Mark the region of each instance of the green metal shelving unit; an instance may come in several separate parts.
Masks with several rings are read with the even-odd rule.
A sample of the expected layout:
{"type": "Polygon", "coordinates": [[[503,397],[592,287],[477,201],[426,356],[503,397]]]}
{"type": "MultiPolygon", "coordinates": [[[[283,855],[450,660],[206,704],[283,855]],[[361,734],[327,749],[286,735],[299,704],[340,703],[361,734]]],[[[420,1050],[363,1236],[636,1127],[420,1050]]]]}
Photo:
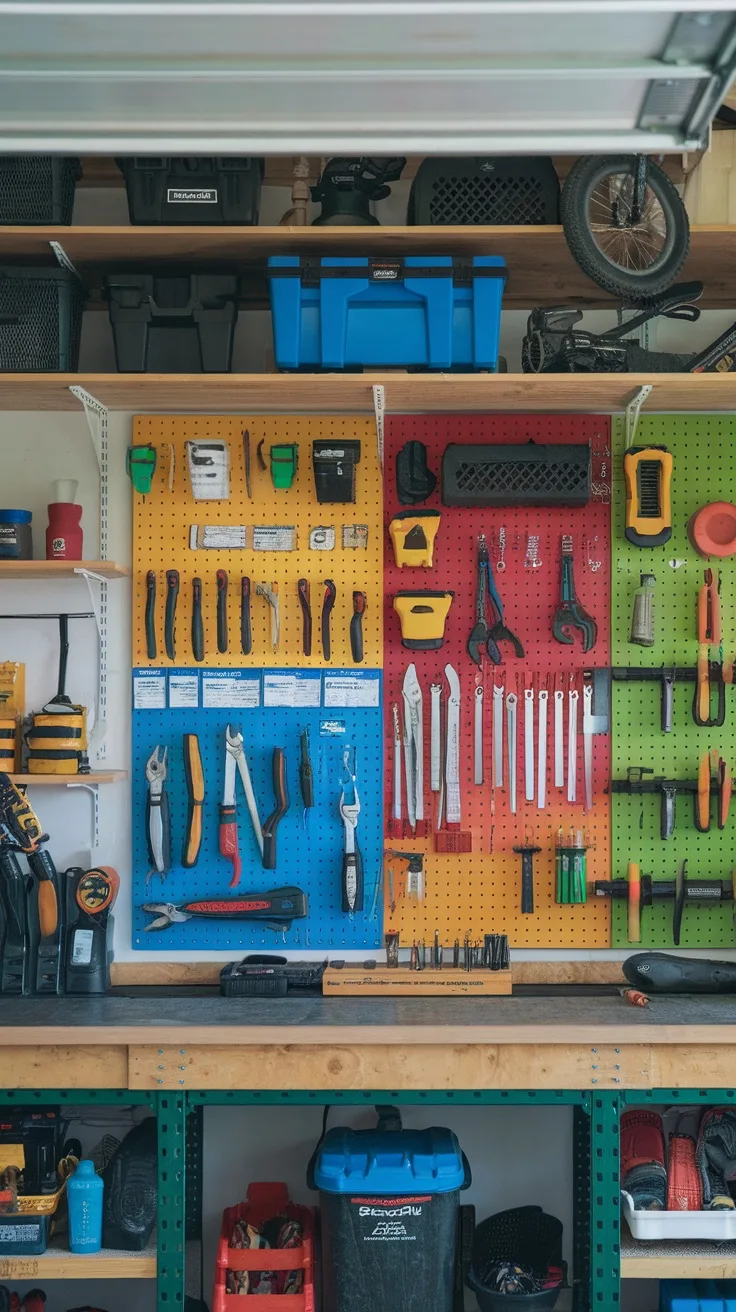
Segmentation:
{"type": "Polygon", "coordinates": [[[186,1280],[186,1242],[201,1239],[202,1203],[203,1112],[206,1107],[239,1106],[357,1106],[390,1102],[407,1106],[448,1107],[455,1106],[570,1106],[573,1118],[572,1186],[573,1190],[573,1312],[615,1312],[621,1305],[619,1132],[621,1111],[627,1106],[677,1103],[725,1104],[736,1101],[736,1089],[662,1089],[651,1090],[585,1091],[564,1090],[422,1091],[378,1090],[342,1091],[201,1091],[148,1093],[123,1090],[0,1090],[0,1105],[25,1104],[52,1105],[149,1106],[159,1120],[157,1312],[168,1312],[184,1307],[186,1280]]]}

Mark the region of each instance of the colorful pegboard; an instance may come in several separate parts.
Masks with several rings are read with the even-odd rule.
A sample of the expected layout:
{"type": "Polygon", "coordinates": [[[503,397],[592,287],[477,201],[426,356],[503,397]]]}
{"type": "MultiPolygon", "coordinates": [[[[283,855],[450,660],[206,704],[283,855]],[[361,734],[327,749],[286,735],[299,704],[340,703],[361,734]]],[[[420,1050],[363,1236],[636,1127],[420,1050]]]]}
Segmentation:
{"type": "MultiPolygon", "coordinates": [[[[396,454],[404,443],[415,438],[427,446],[429,467],[439,476],[436,491],[423,506],[442,510],[432,570],[396,568],[390,546],[386,546],[384,727],[388,748],[384,810],[391,815],[391,704],[401,701],[401,686],[407,665],[414,659],[425,700],[425,781],[429,779],[429,683],[442,681],[445,663],[452,663],[460,675],[462,696],[461,749],[463,828],[473,830],[472,855],[434,855],[432,839],[390,838],[390,847],[426,851],[426,900],[419,902],[396,896],[392,913],[390,890],[386,887],[386,928],[399,930],[403,942],[430,938],[438,927],[445,941],[490,931],[507,932],[513,947],[607,947],[609,940],[610,907],[592,898],[585,905],[557,906],[554,900],[554,843],[559,828],[583,827],[593,846],[588,855],[588,882],[609,875],[608,736],[596,737],[594,751],[594,805],[591,814],[583,814],[582,737],[578,743],[578,804],[572,807],[552,785],[552,699],[550,694],[546,810],[523,800],[523,692],[532,674],[535,686],[568,686],[572,671],[579,689],[582,670],[609,664],[609,506],[602,498],[581,509],[455,509],[441,506],[440,472],[442,451],[449,442],[590,442],[593,453],[593,482],[599,487],[610,475],[610,424],[604,417],[518,415],[390,417],[386,426],[385,523],[399,510],[394,477],[396,454]],[[513,659],[498,670],[484,664],[485,741],[484,786],[473,785],[472,718],[477,671],[465,648],[475,617],[477,533],[486,533],[494,563],[499,559],[499,527],[506,528],[505,571],[496,575],[508,626],[523,640],[525,659],[513,659]],[[389,600],[396,591],[412,587],[448,589],[455,593],[442,650],[411,653],[402,647],[399,622],[389,600]],[[518,755],[519,803],[516,817],[509,812],[507,789],[491,791],[491,710],[494,676],[519,693],[518,755]],[[560,588],[560,538],[564,532],[574,536],[576,585],[581,603],[598,621],[598,641],[589,655],[553,641],[551,626],[560,588]],[[520,915],[520,857],[511,849],[528,839],[544,849],[535,859],[535,914],[520,915]],[[525,571],[527,532],[539,535],[541,568],[525,571]]],[[[431,816],[434,799],[426,786],[425,813],[431,816]]]]}
{"type": "MultiPolygon", "coordinates": [[[[696,619],[697,595],[708,563],[696,555],[687,538],[687,522],[691,515],[710,500],[730,499],[736,471],[736,420],[718,415],[679,416],[647,415],[640,418],[635,446],[663,445],[673,453],[672,506],[673,534],[664,546],[644,550],[631,545],[624,538],[623,422],[614,425],[615,513],[613,522],[612,663],[639,667],[668,665],[693,666],[697,658],[696,619]],[[633,595],[642,571],[655,574],[655,646],[644,648],[628,643],[633,595]],[[669,561],[683,562],[675,569],[669,561]]],[[[668,778],[696,778],[699,758],[707,748],[717,748],[733,767],[736,756],[736,706],[732,689],[727,689],[726,724],[721,728],[696,727],[691,712],[694,684],[675,685],[673,732],[661,733],[659,684],[613,683],[612,777],[624,778],[628,766],[645,766],[668,778]]],[[[689,878],[730,881],[733,866],[734,816],[723,833],[713,823],[710,833],[700,835],[694,827],[692,800],[684,795],[678,799],[676,832],[666,843],[659,838],[659,798],[613,796],[612,875],[624,877],[628,861],[638,861],[642,870],[656,878],[673,879],[679,862],[687,858],[689,878]]],[[[711,948],[734,945],[733,905],[686,906],[682,924],[681,947],[711,948]]],[[[732,650],[736,633],[736,564],[733,558],[709,563],[722,576],[721,607],[725,651],[732,650]]],[[[641,911],[642,947],[672,947],[672,902],[666,901],[641,911]]],[[[613,912],[613,946],[629,947],[625,903],[616,903],[613,912]]]]}
{"type": "Polygon", "coordinates": [[[363,623],[365,666],[379,666],[382,658],[382,593],[376,582],[381,578],[383,548],[380,480],[375,425],[366,418],[276,416],[136,416],[134,423],[134,446],[154,444],[158,461],[150,495],[134,495],[133,666],[194,663],[190,645],[192,577],[202,577],[206,665],[259,667],[272,662],[284,667],[323,664],[318,632],[325,578],[332,577],[338,589],[332,621],[331,665],[341,667],[351,665],[349,633],[353,589],[367,592],[367,608],[363,623]],[[320,506],[315,496],[311,452],[313,439],[360,439],[361,458],[357,473],[357,503],[320,506]],[[232,525],[294,525],[298,532],[298,548],[289,552],[189,550],[189,531],[192,523],[232,525]],[[185,442],[208,439],[224,440],[229,446],[231,494],[228,501],[196,501],[191,497],[185,442]],[[269,470],[261,471],[256,456],[261,439],[267,464],[271,445],[294,442],[298,447],[298,471],[289,491],[274,491],[269,470]],[[165,571],[176,568],[180,573],[176,660],[167,663],[163,647],[165,571]],[[159,650],[155,661],[147,658],[144,630],[145,582],[149,569],[158,572],[157,629],[159,650]],[[216,648],[216,570],[222,568],[229,574],[229,651],[221,654],[216,648]],[[275,656],[270,643],[270,612],[266,602],[255,595],[255,583],[278,581],[281,604],[281,640],[275,656]],[[253,642],[251,655],[241,655],[239,640],[239,585],[242,574],[252,578],[251,620],[253,642]],[[302,616],[297,595],[297,580],[302,576],[310,581],[314,636],[311,657],[302,655],[302,616]],[[357,523],[368,525],[367,549],[342,549],[341,526],[357,523]],[[333,551],[309,550],[309,530],[321,525],[335,527],[336,545],[333,551]],[[253,500],[247,499],[244,468],[243,431],[250,433],[253,500]],[[173,450],[173,490],[169,485],[173,450]]]}
{"type": "Polygon", "coordinates": [[[377,708],[254,708],[229,712],[225,710],[141,709],[133,712],[133,947],[151,950],[204,949],[246,951],[260,947],[375,948],[381,944],[381,914],[374,901],[381,868],[382,782],[380,739],[381,710],[377,708]],[[224,784],[225,730],[229,719],[239,723],[262,820],[275,805],[270,771],[273,746],[285,747],[290,808],[277,831],[277,869],[264,871],[252,833],[240,781],[235,779],[243,871],[238,889],[228,889],[232,868],[218,853],[218,808],[224,784]],[[267,928],[243,922],[193,919],[161,931],[144,932],[152,917],[139,909],[146,902],[181,902],[193,897],[233,895],[238,892],[268,889],[291,883],[305,890],[309,903],[308,919],[296,921],[284,939],[267,928]],[[340,879],[343,830],[338,808],[343,747],[348,743],[357,749],[357,783],[362,806],[357,836],[365,863],[365,908],[363,914],[345,915],[340,908],[340,879]],[[163,881],[157,874],[146,880],[150,866],[145,842],[146,762],[156,744],[168,747],[168,788],[171,812],[172,868],[163,881]],[[197,866],[187,870],[180,865],[187,810],[181,739],[186,731],[198,733],[204,771],[206,792],[203,814],[203,843],[197,866]],[[304,824],[298,773],[300,732],[309,727],[316,804],[304,824]]]}

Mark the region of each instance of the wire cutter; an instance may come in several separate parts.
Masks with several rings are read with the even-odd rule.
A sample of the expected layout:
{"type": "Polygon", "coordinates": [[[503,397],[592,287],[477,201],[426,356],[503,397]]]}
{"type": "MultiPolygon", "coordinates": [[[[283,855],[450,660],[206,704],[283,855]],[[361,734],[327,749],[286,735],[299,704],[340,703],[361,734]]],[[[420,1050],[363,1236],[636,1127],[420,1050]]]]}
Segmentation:
{"type": "Polygon", "coordinates": [[[144,927],[147,933],[186,923],[190,918],[259,921],[263,922],[276,931],[285,933],[291,926],[294,919],[306,917],[308,910],[307,896],[297,886],[283,886],[265,892],[251,891],[232,897],[214,897],[198,898],[178,904],[158,902],[144,904],[140,909],[156,918],[144,927]]]}
{"type": "Polygon", "coordinates": [[[573,646],[574,638],[569,629],[577,628],[583,636],[583,651],[588,652],[596,644],[598,628],[595,620],[583,609],[578,600],[575,586],[573,564],[573,538],[563,534],[561,544],[561,600],[553,618],[553,636],[559,643],[573,646]]]}
{"type": "Polygon", "coordinates": [[[146,833],[150,867],[147,877],[147,883],[154,872],[162,876],[166,875],[171,863],[170,848],[170,818],[168,794],[164,786],[167,775],[167,762],[168,748],[156,745],[146,764],[146,777],[148,784],[148,793],[146,809],[146,833]]]}
{"type": "Polygon", "coordinates": [[[484,648],[491,662],[497,665],[502,663],[502,655],[498,644],[503,641],[511,642],[516,657],[524,658],[524,649],[520,640],[504,623],[504,607],[497,588],[484,533],[478,536],[478,550],[477,555],[478,575],[476,597],[476,622],[468,639],[467,650],[474,663],[481,667],[484,648]],[[492,623],[488,624],[487,613],[490,608],[492,623]]]}
{"type": "Polygon", "coordinates": [[[358,846],[356,836],[358,820],[361,808],[356,782],[356,765],[350,768],[351,747],[347,746],[343,753],[339,810],[344,826],[344,846],[341,877],[342,899],[342,911],[351,913],[364,911],[364,884],[362,855],[358,846]]]}
{"type": "Polygon", "coordinates": [[[242,735],[237,725],[228,725],[226,731],[225,779],[222,802],[219,813],[219,851],[233,866],[233,875],[229,887],[236,887],[239,882],[242,866],[238,846],[238,834],[235,798],[235,777],[236,765],[242,782],[254,834],[262,859],[264,845],[262,829],[249,770],[244,751],[242,735]]]}

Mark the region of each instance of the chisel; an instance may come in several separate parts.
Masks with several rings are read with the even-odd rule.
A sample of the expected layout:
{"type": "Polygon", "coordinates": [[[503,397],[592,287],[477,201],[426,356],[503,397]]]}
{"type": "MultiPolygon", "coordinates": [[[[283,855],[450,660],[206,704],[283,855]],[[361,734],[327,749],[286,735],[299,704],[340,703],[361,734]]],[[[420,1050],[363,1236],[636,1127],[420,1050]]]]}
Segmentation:
{"type": "Polygon", "coordinates": [[[157,645],[155,623],[155,610],[157,587],[156,571],[148,570],[146,577],[146,596],[145,619],[146,652],[149,660],[155,660],[157,656],[157,645]]]}
{"type": "Polygon", "coordinates": [[[191,635],[192,651],[195,660],[199,662],[204,661],[204,634],[202,614],[202,584],[200,578],[196,577],[192,581],[192,606],[191,635]]]}
{"type": "Polygon", "coordinates": [[[165,646],[166,654],[169,660],[175,661],[175,645],[176,613],[180,582],[179,571],[171,569],[167,571],[166,576],[167,591],[165,609],[165,646]]]}
{"type": "Polygon", "coordinates": [[[216,573],[217,601],[217,645],[219,653],[224,654],[228,652],[228,621],[227,606],[228,576],[226,570],[218,569],[216,573]]]}

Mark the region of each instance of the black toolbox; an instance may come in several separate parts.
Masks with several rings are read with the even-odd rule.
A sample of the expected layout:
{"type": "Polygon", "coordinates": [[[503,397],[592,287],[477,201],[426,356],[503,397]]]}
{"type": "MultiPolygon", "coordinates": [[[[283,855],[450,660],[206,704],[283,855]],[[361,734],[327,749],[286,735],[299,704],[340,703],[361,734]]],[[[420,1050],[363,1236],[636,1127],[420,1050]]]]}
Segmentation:
{"type": "Polygon", "coordinates": [[[145,157],[135,156],[116,160],[125,178],[130,220],[132,224],[167,225],[257,225],[264,161],[256,157],[145,157]]]}
{"type": "Polygon", "coordinates": [[[0,225],[71,225],[76,185],[82,171],[78,157],[58,157],[46,155],[0,155],[0,225]]]}
{"type": "Polygon", "coordinates": [[[74,274],[57,267],[41,267],[0,266],[0,372],[75,372],[78,366],[83,310],[86,294],[80,281],[74,274]]]}
{"type": "Polygon", "coordinates": [[[189,373],[194,372],[229,372],[231,368],[234,332],[238,314],[238,275],[228,273],[171,273],[161,276],[151,273],[123,272],[106,275],[104,294],[108,302],[118,371],[125,372],[189,373]]]}

